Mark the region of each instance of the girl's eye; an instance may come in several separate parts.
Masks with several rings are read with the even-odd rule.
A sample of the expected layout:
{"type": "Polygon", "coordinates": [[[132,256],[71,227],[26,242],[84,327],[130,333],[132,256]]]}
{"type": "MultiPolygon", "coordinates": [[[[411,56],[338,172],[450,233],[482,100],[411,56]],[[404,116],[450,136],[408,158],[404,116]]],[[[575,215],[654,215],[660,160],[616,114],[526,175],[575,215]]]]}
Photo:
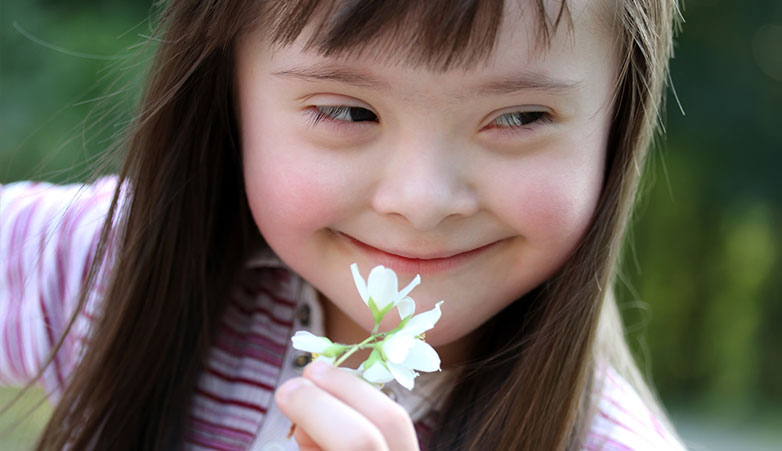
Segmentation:
{"type": "MultiPolygon", "coordinates": [[[[322,121],[330,122],[337,126],[350,126],[354,123],[371,122],[380,121],[376,114],[366,108],[341,105],[334,106],[328,105],[317,105],[308,109],[310,116],[309,126],[313,127],[322,121]]],[[[511,133],[553,121],[549,113],[542,111],[517,111],[500,115],[487,128],[495,128],[502,132],[511,133]]]]}
{"type": "Polygon", "coordinates": [[[525,128],[531,124],[536,123],[540,124],[547,123],[552,121],[550,114],[542,111],[519,111],[511,113],[505,114],[498,117],[489,128],[514,129],[525,128]]]}
{"type": "Polygon", "coordinates": [[[310,126],[314,126],[322,120],[340,123],[339,125],[344,125],[341,123],[362,122],[375,122],[379,119],[375,114],[366,108],[347,106],[315,106],[309,110],[311,115],[310,126]]]}

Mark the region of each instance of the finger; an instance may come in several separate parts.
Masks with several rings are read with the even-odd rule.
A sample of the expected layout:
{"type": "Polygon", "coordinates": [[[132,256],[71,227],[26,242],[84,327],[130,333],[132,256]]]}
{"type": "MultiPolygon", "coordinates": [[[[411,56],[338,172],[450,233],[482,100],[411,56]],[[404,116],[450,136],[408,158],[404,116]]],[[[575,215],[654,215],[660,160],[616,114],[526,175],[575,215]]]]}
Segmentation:
{"type": "Polygon", "coordinates": [[[300,427],[295,427],[293,436],[297,443],[300,451],[322,451],[321,447],[317,445],[307,433],[300,427]]]}
{"type": "MultiPolygon", "coordinates": [[[[362,451],[367,450],[387,451],[388,447],[379,430],[368,419],[352,408],[306,379],[299,377],[290,380],[281,385],[275,394],[275,401],[283,413],[295,424],[297,431],[300,427],[312,441],[325,451],[362,451]]],[[[294,436],[299,437],[295,431],[294,436]]]]}
{"type": "Polygon", "coordinates": [[[386,395],[358,377],[323,362],[313,362],[304,369],[303,376],[308,379],[363,415],[380,430],[388,445],[390,450],[397,451],[418,450],[417,436],[411,419],[403,407],[392,400],[386,395]]]}

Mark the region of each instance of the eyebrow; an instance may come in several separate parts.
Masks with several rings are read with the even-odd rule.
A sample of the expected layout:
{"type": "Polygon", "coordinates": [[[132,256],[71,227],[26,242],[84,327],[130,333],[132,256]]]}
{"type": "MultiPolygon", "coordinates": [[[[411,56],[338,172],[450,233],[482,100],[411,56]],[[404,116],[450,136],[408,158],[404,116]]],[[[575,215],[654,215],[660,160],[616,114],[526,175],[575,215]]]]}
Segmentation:
{"type": "MultiPolygon", "coordinates": [[[[557,94],[567,94],[576,91],[584,84],[580,81],[560,80],[529,72],[520,72],[515,74],[488,81],[463,90],[458,96],[465,98],[464,91],[470,92],[469,97],[506,95],[530,90],[551,92],[557,94]]],[[[284,78],[293,78],[311,82],[318,81],[333,81],[352,85],[378,91],[392,91],[390,84],[371,75],[348,68],[328,65],[309,67],[294,67],[278,71],[272,72],[271,75],[284,78]]]]}

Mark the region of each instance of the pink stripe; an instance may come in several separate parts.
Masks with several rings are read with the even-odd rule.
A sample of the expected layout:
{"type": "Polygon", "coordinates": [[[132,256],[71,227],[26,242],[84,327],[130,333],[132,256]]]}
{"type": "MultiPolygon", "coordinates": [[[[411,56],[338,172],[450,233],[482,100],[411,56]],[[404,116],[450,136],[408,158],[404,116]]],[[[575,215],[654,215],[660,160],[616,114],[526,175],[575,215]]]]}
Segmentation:
{"type": "Polygon", "coordinates": [[[598,448],[593,445],[589,443],[585,443],[583,446],[584,451],[585,450],[592,451],[598,451],[598,448]]]}
{"type": "MultiPolygon", "coordinates": [[[[55,260],[57,292],[56,302],[51,302],[50,306],[53,311],[53,317],[59,319],[64,317],[63,313],[66,300],[67,279],[66,266],[66,260],[71,255],[70,250],[72,237],[70,233],[66,234],[68,228],[68,224],[72,221],[73,210],[70,203],[65,209],[63,215],[60,219],[55,250],[55,260]]],[[[56,324],[57,328],[60,329],[60,324],[56,324]]]]}
{"type": "Polygon", "coordinates": [[[235,446],[231,446],[222,442],[217,441],[198,436],[195,431],[186,433],[184,438],[186,442],[188,442],[208,448],[223,451],[242,451],[245,447],[235,446]]]}
{"type": "Polygon", "coordinates": [[[254,314],[260,314],[268,317],[270,321],[285,327],[290,327],[293,325],[293,321],[281,318],[275,316],[273,312],[266,308],[262,307],[246,308],[242,306],[237,302],[232,302],[231,305],[242,313],[246,316],[251,316],[254,314]]]}
{"type": "MultiPolygon", "coordinates": [[[[11,371],[18,376],[28,376],[32,374],[25,357],[30,355],[39,365],[52,349],[62,322],[62,304],[66,288],[66,261],[64,249],[69,249],[75,225],[72,221],[73,208],[67,208],[61,218],[56,213],[45,219],[50,221],[59,220],[59,238],[56,249],[54,278],[49,278],[44,274],[47,240],[56,237],[47,233],[48,222],[41,220],[34,222],[35,213],[40,210],[46,201],[46,190],[54,186],[37,183],[22,184],[16,197],[9,202],[7,211],[18,210],[11,216],[16,218],[12,227],[11,240],[8,247],[11,259],[7,271],[9,294],[13,301],[6,312],[5,344],[3,348],[11,371]],[[36,264],[38,271],[38,286],[33,288],[38,290],[38,299],[34,301],[34,293],[24,297],[26,282],[25,264],[26,246],[32,231],[40,238],[36,264]],[[42,315],[45,331],[39,334],[38,329],[28,329],[25,315],[33,312],[25,310],[26,306],[34,307],[36,301],[42,315]],[[60,302],[56,302],[52,291],[47,292],[45,282],[50,281],[56,284],[56,290],[60,295],[60,302]],[[71,231],[66,239],[62,239],[69,223],[71,231]],[[39,347],[39,340],[46,340],[47,345],[39,347]],[[31,229],[34,223],[36,229],[31,229]]],[[[63,353],[59,353],[53,360],[58,383],[63,385],[62,364],[63,353]]],[[[72,346],[72,341],[65,341],[63,350],[67,352],[72,346]]],[[[75,217],[81,217],[87,208],[83,207],[75,217]]],[[[91,206],[96,202],[92,198],[86,205],[91,206]]]]}
{"type": "Polygon", "coordinates": [[[23,300],[24,287],[23,266],[24,259],[23,248],[25,236],[19,237],[19,229],[24,219],[29,219],[31,211],[35,209],[34,204],[22,209],[17,216],[13,226],[9,248],[13,249],[13,244],[19,248],[11,252],[11,255],[16,257],[15,259],[16,265],[9,265],[7,271],[7,275],[9,282],[11,303],[11,307],[7,312],[8,327],[4,330],[6,350],[8,358],[8,362],[12,369],[14,375],[19,376],[21,372],[21,368],[17,364],[14,354],[16,350],[12,344],[20,345],[19,340],[13,340],[13,335],[12,328],[17,326],[19,315],[17,312],[23,300]],[[13,269],[17,269],[15,276],[13,269]]]}
{"type": "MultiPolygon", "coordinates": [[[[11,350],[9,346],[11,342],[9,335],[10,322],[9,318],[12,312],[13,304],[10,308],[6,308],[4,312],[3,319],[7,326],[3,328],[3,351],[6,357],[5,360],[9,366],[12,374],[16,373],[12,356],[11,350]]],[[[9,260],[6,270],[6,276],[9,299],[12,302],[19,296],[15,293],[17,285],[13,276],[12,267],[9,260]]],[[[15,230],[12,228],[11,232],[12,238],[8,244],[9,254],[10,252],[9,258],[14,255],[14,250],[13,246],[16,242],[14,240],[15,230]]]]}
{"type": "Polygon", "coordinates": [[[20,328],[21,312],[24,299],[24,245],[26,241],[30,223],[33,214],[38,207],[38,203],[31,203],[19,213],[13,227],[9,249],[15,244],[17,248],[10,254],[15,257],[16,280],[13,271],[14,265],[10,265],[7,270],[12,303],[7,315],[11,320],[4,331],[6,343],[6,353],[8,357],[8,362],[14,374],[20,377],[27,377],[26,365],[22,356],[24,352],[20,328]]]}
{"type": "MultiPolygon", "coordinates": [[[[64,215],[60,224],[59,236],[56,257],[57,255],[57,265],[58,285],[61,302],[65,303],[65,287],[67,276],[64,266],[64,254],[70,257],[74,235],[83,217],[89,212],[101,201],[105,198],[105,195],[96,194],[88,199],[84,204],[71,203],[66,206],[64,215]]],[[[76,196],[78,196],[81,191],[77,191],[76,196]]]]}
{"type": "Polygon", "coordinates": [[[206,369],[208,373],[213,375],[218,378],[228,382],[244,384],[253,386],[270,392],[274,392],[274,387],[268,384],[259,381],[246,378],[238,376],[230,376],[223,373],[211,367],[207,367],[206,369]]]}
{"type": "MultiPolygon", "coordinates": [[[[65,259],[69,260],[72,255],[71,249],[73,244],[75,234],[84,217],[107,198],[107,194],[97,190],[93,190],[92,195],[85,200],[78,203],[78,197],[83,190],[79,189],[73,196],[77,199],[68,204],[60,224],[58,245],[56,249],[59,302],[52,305],[55,309],[54,318],[59,320],[57,326],[58,334],[64,331],[64,326],[66,319],[65,315],[72,313],[70,308],[66,307],[70,299],[66,298],[66,288],[69,278],[65,268],[65,259]]],[[[70,360],[73,352],[72,340],[64,343],[64,353],[58,353],[58,357],[70,360]]],[[[91,261],[93,244],[97,235],[94,233],[90,246],[86,250],[85,257],[88,263],[91,261]]],[[[61,374],[62,366],[58,370],[58,380],[62,384],[64,379],[61,374]]],[[[82,283],[75,288],[79,291],[70,295],[77,296],[85,278],[81,277],[82,283]]],[[[75,309],[77,298],[74,298],[71,303],[75,309]]],[[[75,275],[75,270],[70,274],[75,275]]]]}
{"type": "Polygon", "coordinates": [[[60,239],[57,243],[55,254],[56,269],[57,295],[58,303],[53,303],[54,306],[60,306],[60,308],[65,301],[66,281],[65,266],[62,247],[67,244],[60,239]]]}
{"type": "Polygon", "coordinates": [[[615,418],[614,418],[606,413],[600,409],[599,414],[600,416],[621,427],[639,437],[653,445],[655,444],[648,438],[638,432],[638,431],[631,428],[629,426],[615,418]]]}
{"type": "MultiPolygon", "coordinates": [[[[616,399],[605,396],[603,397],[606,399],[613,405],[626,415],[642,425],[646,424],[646,421],[630,412],[622,405],[616,399]]],[[[668,436],[663,432],[664,430],[657,419],[650,410],[646,409],[645,410],[648,419],[652,422],[652,427],[657,434],[666,441],[670,442],[668,436]]],[[[606,372],[607,377],[614,385],[614,386],[627,393],[626,385],[623,384],[614,377],[613,372],[606,372]]],[[[631,393],[635,396],[635,391],[631,393]]]]}
{"type": "MultiPolygon", "coordinates": [[[[41,362],[46,358],[53,348],[55,341],[53,334],[54,326],[52,323],[47,306],[46,300],[51,298],[49,294],[45,289],[44,280],[45,280],[44,269],[44,263],[39,264],[39,302],[42,313],[44,317],[47,337],[48,340],[45,353],[48,355],[42,356],[41,362]]],[[[61,355],[59,352],[53,359],[55,376],[57,380],[58,387],[64,387],[64,379],[62,374],[61,355]]],[[[42,259],[45,254],[45,250],[47,237],[45,233],[41,233],[39,244],[39,254],[42,259]]]]}
{"type": "MultiPolygon", "coordinates": [[[[19,363],[25,376],[28,377],[32,375],[32,371],[27,367],[27,363],[25,358],[26,352],[25,345],[30,345],[23,340],[23,325],[27,323],[22,316],[24,296],[21,296],[19,302],[16,303],[17,321],[15,325],[17,340],[17,347],[19,358],[19,363]]],[[[28,237],[33,216],[38,207],[38,203],[34,203],[30,207],[26,216],[22,236],[20,240],[20,255],[23,255],[23,245],[27,243],[28,237]]],[[[24,269],[23,264],[24,258],[19,258],[19,271],[20,279],[24,279],[24,269]]],[[[33,332],[28,330],[30,336],[34,336],[33,332]]]]}
{"type": "MultiPolygon", "coordinates": [[[[23,290],[23,282],[21,269],[23,257],[23,252],[22,240],[17,237],[19,233],[19,226],[23,219],[22,214],[27,211],[23,205],[22,212],[18,213],[11,229],[11,238],[8,244],[8,248],[10,253],[10,258],[14,258],[13,261],[17,263],[16,267],[19,274],[18,282],[14,274],[14,265],[9,264],[6,270],[6,276],[8,283],[10,298],[13,300],[21,297],[23,290]],[[19,249],[14,249],[15,245],[19,249]]],[[[7,211],[13,211],[10,207],[7,211]]],[[[15,205],[12,202],[11,206],[15,205]]]]}
{"type": "Polygon", "coordinates": [[[236,302],[236,298],[233,298],[234,302],[229,303],[229,307],[226,311],[227,317],[236,319],[241,324],[246,325],[250,323],[254,326],[261,321],[277,334],[284,334],[284,332],[279,332],[279,329],[287,329],[291,326],[290,322],[292,318],[292,314],[287,318],[274,317],[274,314],[267,309],[262,308],[254,309],[241,306],[236,302]]]}
{"type": "Polygon", "coordinates": [[[287,328],[264,321],[267,317],[258,317],[250,318],[243,316],[237,311],[233,309],[228,309],[222,319],[221,330],[227,328],[234,333],[242,335],[249,334],[268,341],[270,346],[284,349],[289,337],[287,333],[290,327],[287,328]]]}
{"type": "Polygon", "coordinates": [[[271,300],[278,304],[282,304],[295,309],[296,303],[292,300],[281,297],[279,294],[272,291],[266,285],[260,284],[253,287],[245,287],[251,290],[251,294],[255,294],[262,293],[271,300]]]}
{"type": "Polygon", "coordinates": [[[219,336],[215,342],[215,346],[227,353],[239,357],[245,357],[252,358],[256,360],[276,366],[280,366],[282,362],[281,355],[276,358],[257,351],[251,348],[241,348],[234,346],[219,336]]]}
{"type": "MultiPolygon", "coordinates": [[[[235,423],[241,423],[254,430],[258,427],[258,421],[245,417],[222,411],[212,408],[205,404],[199,404],[193,406],[193,411],[202,415],[202,417],[217,418],[224,420],[228,420],[235,423]]],[[[258,416],[258,414],[256,413],[252,415],[258,416]]]]}
{"type": "Polygon", "coordinates": [[[232,371],[236,371],[241,365],[241,368],[254,372],[261,373],[269,378],[276,379],[279,374],[279,369],[277,368],[272,369],[266,364],[261,363],[254,360],[243,361],[235,356],[231,355],[232,358],[229,358],[224,354],[220,352],[212,352],[209,359],[210,363],[213,361],[229,367],[232,371]]]}
{"type": "MultiPolygon", "coordinates": [[[[72,202],[63,208],[65,209],[60,219],[55,250],[57,295],[56,299],[49,298],[51,302],[47,304],[50,310],[49,316],[53,318],[51,327],[58,335],[64,331],[64,324],[65,318],[68,275],[66,265],[70,259],[73,235],[73,225],[83,214],[83,210],[77,210],[72,202]]],[[[64,343],[63,347],[55,358],[58,382],[63,386],[64,378],[62,374],[64,366],[61,359],[70,359],[72,349],[64,343]]],[[[51,350],[55,340],[50,340],[51,350]]]]}
{"type": "Polygon", "coordinates": [[[285,345],[275,342],[268,337],[252,332],[239,331],[236,327],[231,324],[224,321],[219,329],[221,334],[223,334],[239,340],[254,343],[276,353],[282,355],[285,351],[285,345]]]}
{"type": "MultiPolygon", "coordinates": [[[[45,297],[41,294],[39,298],[39,303],[43,315],[48,343],[47,350],[53,350],[55,342],[52,330],[53,329],[44,298],[45,297]]],[[[57,381],[58,387],[62,388],[65,386],[61,370],[61,363],[59,357],[63,354],[58,353],[53,360],[57,381]]]]}
{"type": "Polygon", "coordinates": [[[235,406],[244,408],[262,413],[265,413],[267,409],[265,407],[239,400],[221,397],[204,389],[199,387],[195,389],[195,393],[218,403],[222,404],[235,406]]]}
{"type": "Polygon", "coordinates": [[[615,373],[612,371],[607,371],[606,374],[608,380],[613,383],[614,387],[615,387],[622,391],[626,393],[630,393],[635,394],[635,391],[628,391],[628,383],[623,381],[618,380],[615,376],[615,373]]]}
{"type": "Polygon", "coordinates": [[[651,415],[651,420],[653,424],[655,430],[661,438],[663,438],[666,442],[671,443],[671,439],[669,434],[667,434],[667,431],[661,424],[655,416],[651,415]]]}
{"type": "Polygon", "coordinates": [[[192,414],[187,415],[191,421],[206,430],[211,431],[219,435],[237,438],[244,441],[253,438],[254,434],[248,431],[214,423],[205,419],[199,418],[192,414]]]}
{"type": "MultiPolygon", "coordinates": [[[[630,447],[611,438],[605,435],[593,432],[590,432],[589,435],[591,437],[597,437],[596,441],[602,445],[611,444],[612,445],[619,449],[630,451],[634,451],[630,447]]],[[[591,449],[597,449],[599,448],[588,448],[591,449]]],[[[602,446],[599,449],[602,449],[602,446]]]]}
{"type": "MultiPolygon", "coordinates": [[[[604,397],[603,399],[605,399],[623,413],[636,422],[642,425],[647,424],[641,418],[631,413],[622,405],[615,399],[613,398],[604,397]]],[[[649,419],[653,416],[649,415],[649,419]]]]}
{"type": "MultiPolygon", "coordinates": [[[[648,414],[648,420],[652,423],[651,425],[631,413],[622,405],[616,400],[612,398],[603,397],[620,411],[638,423],[642,426],[646,426],[646,429],[653,430],[661,438],[670,443],[669,437],[665,434],[663,429],[655,416],[649,410],[645,410],[648,414]]],[[[642,434],[635,432],[639,435],[642,434]]]]}

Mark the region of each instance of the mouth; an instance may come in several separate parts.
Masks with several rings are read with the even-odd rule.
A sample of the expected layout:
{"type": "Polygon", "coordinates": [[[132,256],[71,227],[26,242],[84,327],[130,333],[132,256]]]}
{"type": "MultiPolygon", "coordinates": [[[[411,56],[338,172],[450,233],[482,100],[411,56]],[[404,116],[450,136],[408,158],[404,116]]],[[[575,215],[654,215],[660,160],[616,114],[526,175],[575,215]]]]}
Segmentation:
{"type": "Polygon", "coordinates": [[[492,249],[505,240],[498,240],[485,245],[466,250],[447,250],[423,253],[398,250],[382,249],[363,242],[343,233],[336,232],[336,235],[355,249],[368,256],[372,261],[390,268],[400,273],[415,274],[432,274],[446,271],[465,264],[492,249]]]}

